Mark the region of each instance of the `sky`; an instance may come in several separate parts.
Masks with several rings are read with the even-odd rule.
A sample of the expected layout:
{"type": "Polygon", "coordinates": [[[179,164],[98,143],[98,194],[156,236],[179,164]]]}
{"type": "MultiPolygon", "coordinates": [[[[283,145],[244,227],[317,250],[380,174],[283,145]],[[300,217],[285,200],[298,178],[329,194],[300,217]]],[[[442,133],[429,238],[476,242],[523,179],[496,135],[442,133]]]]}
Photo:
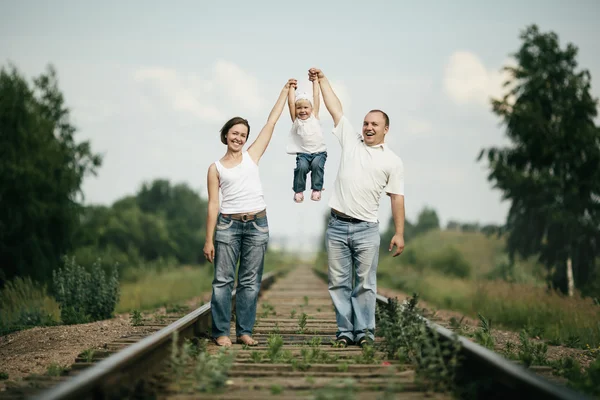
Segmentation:
{"type": "MultiPolygon", "coordinates": [[[[372,1],[350,4],[347,0],[314,2],[246,1],[209,2],[205,1],[105,1],[101,2],[21,0],[0,2],[0,60],[3,68],[12,62],[28,79],[41,74],[50,63],[55,67],[79,140],[89,140],[93,150],[105,157],[96,177],[88,177],[83,184],[86,204],[110,204],[124,196],[135,194],[142,184],[159,178],[187,184],[206,198],[206,176],[209,165],[224,155],[226,149],[219,139],[219,128],[233,115],[248,118],[252,127],[248,146],[256,138],[288,77],[298,79],[300,90],[311,91],[306,71],[313,66],[323,70],[343,104],[344,113],[358,131],[369,109],[383,109],[390,116],[390,129],[385,141],[404,162],[406,218],[413,221],[424,207],[434,207],[444,226],[449,220],[503,224],[509,205],[487,179],[486,163],[475,161],[482,148],[508,145],[500,120],[492,113],[489,98],[502,95],[502,67],[513,62],[511,56],[520,47],[520,32],[535,22],[542,32],[555,31],[563,47],[572,42],[579,48],[578,64],[592,73],[592,96],[600,98],[600,56],[597,45],[600,34],[600,1],[588,0],[574,2],[545,0],[489,2],[473,1],[372,1]]],[[[286,106],[275,128],[273,139],[259,164],[272,239],[286,238],[289,248],[305,248],[319,240],[339,163],[340,145],[332,134],[333,121],[323,106],[320,114],[328,152],[322,201],[312,202],[307,190],[304,203],[294,204],[292,186],[295,157],[284,152],[292,122],[286,106]]],[[[379,213],[382,231],[386,228],[391,215],[389,199],[383,195],[379,213]]]]}

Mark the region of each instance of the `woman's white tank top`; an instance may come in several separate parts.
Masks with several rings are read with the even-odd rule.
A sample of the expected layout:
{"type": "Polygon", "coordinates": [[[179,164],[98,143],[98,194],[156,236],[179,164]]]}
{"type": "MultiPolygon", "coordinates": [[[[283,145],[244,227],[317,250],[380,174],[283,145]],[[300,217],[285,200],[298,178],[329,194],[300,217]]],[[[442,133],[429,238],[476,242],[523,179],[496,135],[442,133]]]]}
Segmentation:
{"type": "Polygon", "coordinates": [[[227,214],[247,213],[251,212],[260,211],[266,208],[258,166],[246,151],[242,152],[242,162],[238,165],[232,168],[226,168],[218,161],[215,162],[219,177],[221,196],[220,213],[227,214]]]}

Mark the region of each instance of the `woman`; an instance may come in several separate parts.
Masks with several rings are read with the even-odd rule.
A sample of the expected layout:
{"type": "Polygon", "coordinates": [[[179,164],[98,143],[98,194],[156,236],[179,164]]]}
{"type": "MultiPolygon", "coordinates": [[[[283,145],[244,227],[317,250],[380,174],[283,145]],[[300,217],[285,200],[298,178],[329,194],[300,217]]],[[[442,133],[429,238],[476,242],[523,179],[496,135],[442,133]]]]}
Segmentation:
{"type": "Polygon", "coordinates": [[[250,132],[248,121],[239,117],[232,118],[221,128],[221,141],[228,147],[225,155],[209,167],[207,179],[208,185],[208,207],[206,240],[203,253],[209,262],[214,262],[215,268],[211,303],[212,319],[212,337],[217,345],[229,347],[232,343],[229,337],[231,314],[231,295],[234,283],[236,266],[240,260],[236,298],[236,329],[237,343],[255,346],[259,343],[251,337],[255,321],[257,299],[260,287],[264,264],[264,258],[269,237],[269,231],[266,210],[258,168],[258,164],[271,139],[275,125],[281,115],[291,87],[296,87],[297,83],[295,79],[290,79],[285,85],[265,125],[252,145],[245,152],[243,148],[248,139],[250,132]],[[219,207],[219,191],[221,191],[222,201],[219,207]]]}

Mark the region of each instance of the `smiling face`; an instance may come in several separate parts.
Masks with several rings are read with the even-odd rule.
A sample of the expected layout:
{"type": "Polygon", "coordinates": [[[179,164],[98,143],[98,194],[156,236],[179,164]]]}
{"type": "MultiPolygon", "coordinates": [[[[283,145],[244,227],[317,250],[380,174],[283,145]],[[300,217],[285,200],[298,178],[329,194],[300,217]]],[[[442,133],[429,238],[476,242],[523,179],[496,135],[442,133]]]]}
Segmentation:
{"type": "Polygon", "coordinates": [[[307,100],[304,99],[296,101],[295,105],[296,109],[296,115],[299,119],[304,120],[308,119],[312,113],[313,109],[311,103],[307,100]]]}
{"type": "Polygon", "coordinates": [[[381,112],[377,111],[370,111],[364,119],[362,131],[365,144],[372,146],[380,144],[384,142],[385,136],[388,132],[389,128],[385,115],[381,112]]]}
{"type": "Polygon", "coordinates": [[[248,136],[248,127],[244,124],[240,123],[232,126],[229,130],[226,135],[227,141],[227,146],[229,150],[236,151],[240,151],[243,147],[247,140],[248,136]]]}

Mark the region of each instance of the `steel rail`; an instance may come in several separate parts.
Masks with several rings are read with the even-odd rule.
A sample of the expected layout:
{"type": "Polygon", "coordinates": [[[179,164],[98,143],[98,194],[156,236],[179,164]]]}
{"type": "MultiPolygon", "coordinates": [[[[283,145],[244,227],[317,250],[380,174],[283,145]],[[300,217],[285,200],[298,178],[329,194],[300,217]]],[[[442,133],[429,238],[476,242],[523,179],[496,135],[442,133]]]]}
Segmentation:
{"type": "MultiPolygon", "coordinates": [[[[179,335],[179,340],[200,335],[208,331],[211,321],[211,302],[200,307],[173,323],[91,366],[72,378],[36,395],[34,399],[52,400],[83,399],[87,398],[102,399],[120,397],[118,392],[122,382],[127,382],[127,386],[132,387],[144,377],[152,373],[156,368],[156,364],[168,356],[174,332],[179,335]]],[[[282,271],[273,271],[264,275],[261,284],[261,291],[268,289],[282,271]]],[[[236,288],[232,293],[232,303],[235,304],[236,288]]]]}

